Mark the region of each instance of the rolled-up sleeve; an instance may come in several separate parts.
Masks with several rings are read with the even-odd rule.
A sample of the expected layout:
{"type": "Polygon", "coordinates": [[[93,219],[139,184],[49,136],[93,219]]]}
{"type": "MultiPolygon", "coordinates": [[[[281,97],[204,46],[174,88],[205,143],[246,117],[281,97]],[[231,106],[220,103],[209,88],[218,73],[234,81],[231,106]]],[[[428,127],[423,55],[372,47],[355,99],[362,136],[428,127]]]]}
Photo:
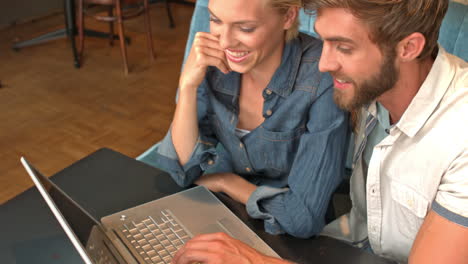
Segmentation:
{"type": "Polygon", "coordinates": [[[449,220],[465,227],[468,227],[468,151],[465,149],[453,162],[442,178],[432,208],[435,212],[449,220]]]}
{"type": "Polygon", "coordinates": [[[301,137],[298,149],[288,179],[288,188],[277,188],[266,186],[258,187],[249,198],[246,207],[250,216],[256,218],[263,219],[266,231],[273,234],[288,233],[297,237],[307,238],[318,234],[325,225],[325,215],[331,195],[341,181],[344,170],[348,131],[347,114],[336,107],[333,101],[333,91],[332,87],[327,87],[317,98],[309,110],[309,120],[307,124],[307,130],[301,137]]]}
{"type": "Polygon", "coordinates": [[[206,80],[198,87],[197,94],[197,115],[199,127],[199,135],[190,158],[188,162],[182,166],[177,155],[172,139],[171,130],[168,131],[168,132],[157,149],[156,158],[159,167],[169,173],[179,186],[186,187],[193,183],[204,171],[215,165],[217,160],[216,149],[218,141],[210,126],[211,124],[207,114],[209,101],[207,94],[208,88],[208,84],[206,80]]]}

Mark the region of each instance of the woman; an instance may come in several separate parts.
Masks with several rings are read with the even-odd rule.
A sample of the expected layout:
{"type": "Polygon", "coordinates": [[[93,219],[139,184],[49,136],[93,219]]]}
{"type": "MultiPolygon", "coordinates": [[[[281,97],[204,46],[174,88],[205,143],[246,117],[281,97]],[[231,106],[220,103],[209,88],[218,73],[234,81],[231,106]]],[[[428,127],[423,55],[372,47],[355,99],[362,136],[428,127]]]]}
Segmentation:
{"type": "Polygon", "coordinates": [[[299,237],[308,237],[318,234],[324,225],[324,216],[331,194],[340,181],[343,169],[347,130],[347,115],[338,109],[333,102],[332,78],[318,71],[318,63],[321,50],[321,41],[298,33],[298,11],[301,4],[300,0],[210,0],[208,8],[210,12],[210,33],[197,32],[179,82],[179,97],[171,129],[157,150],[157,163],[172,176],[179,185],[188,186],[193,183],[205,186],[213,191],[225,193],[245,205],[250,217],[264,219],[266,231],[273,234],[286,233],[299,237]]]}

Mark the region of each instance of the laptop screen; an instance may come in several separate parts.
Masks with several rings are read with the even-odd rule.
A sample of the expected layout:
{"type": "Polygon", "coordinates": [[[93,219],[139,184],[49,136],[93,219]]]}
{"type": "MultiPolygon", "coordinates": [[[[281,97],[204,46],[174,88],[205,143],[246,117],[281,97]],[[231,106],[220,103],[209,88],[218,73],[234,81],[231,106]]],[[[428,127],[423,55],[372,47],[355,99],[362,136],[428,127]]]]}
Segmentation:
{"type": "Polygon", "coordinates": [[[41,194],[59,222],[74,246],[86,263],[101,263],[101,259],[105,257],[106,262],[111,263],[125,263],[112,248],[110,240],[106,236],[102,229],[102,225],[83,209],[61,189],[27,162],[23,157],[22,162],[28,172],[35,183],[41,194]],[[99,253],[105,251],[105,254],[99,253]]]}
{"type": "Polygon", "coordinates": [[[99,225],[99,223],[96,223],[94,219],[86,213],[67,195],[58,187],[34,168],[32,166],[31,168],[54,202],[82,244],[82,245],[86,245],[90,235],[92,229],[94,225],[99,225]]]}

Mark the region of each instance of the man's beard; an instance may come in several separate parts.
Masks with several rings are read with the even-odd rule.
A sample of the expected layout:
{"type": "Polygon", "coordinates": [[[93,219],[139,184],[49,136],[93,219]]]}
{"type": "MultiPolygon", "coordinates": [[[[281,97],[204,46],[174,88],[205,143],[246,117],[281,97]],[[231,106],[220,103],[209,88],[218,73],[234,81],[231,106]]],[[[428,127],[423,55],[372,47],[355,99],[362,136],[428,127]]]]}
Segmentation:
{"type": "MultiPolygon", "coordinates": [[[[355,110],[365,105],[370,103],[384,93],[389,90],[394,86],[398,79],[399,74],[394,64],[395,58],[396,57],[394,53],[389,52],[381,66],[379,72],[370,78],[364,81],[359,86],[356,82],[352,81],[351,82],[355,88],[353,97],[349,100],[346,100],[345,91],[335,88],[334,91],[334,102],[342,109],[350,111],[355,110]]],[[[331,73],[334,77],[340,75],[331,73]]]]}

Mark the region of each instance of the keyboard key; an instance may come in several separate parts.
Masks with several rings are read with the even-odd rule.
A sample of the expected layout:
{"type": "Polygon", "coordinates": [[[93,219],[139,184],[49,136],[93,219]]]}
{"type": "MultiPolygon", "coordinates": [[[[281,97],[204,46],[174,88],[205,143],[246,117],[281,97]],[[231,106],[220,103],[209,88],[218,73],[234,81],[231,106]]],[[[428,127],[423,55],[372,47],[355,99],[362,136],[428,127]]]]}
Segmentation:
{"type": "Polygon", "coordinates": [[[155,256],[157,256],[157,254],[155,250],[152,249],[148,251],[147,254],[150,258],[151,258],[155,256]]]}
{"type": "Polygon", "coordinates": [[[152,257],[151,260],[156,263],[160,262],[162,260],[160,256],[154,256],[156,257],[152,257]]]}
{"type": "Polygon", "coordinates": [[[156,229],[152,230],[152,233],[156,236],[162,233],[160,229],[156,229]]]}
{"type": "Polygon", "coordinates": [[[171,245],[167,247],[166,250],[170,252],[171,253],[177,251],[177,249],[173,246],[171,245]]]}
{"type": "Polygon", "coordinates": [[[152,247],[152,246],[148,244],[147,244],[143,246],[142,245],[142,249],[147,252],[148,251],[153,248],[152,247]]]}
{"type": "Polygon", "coordinates": [[[181,230],[174,233],[180,238],[185,237],[183,236],[187,236],[187,233],[183,230],[181,230]]]}
{"type": "Polygon", "coordinates": [[[170,263],[170,262],[172,258],[172,257],[173,256],[169,255],[165,257],[163,257],[163,259],[165,262],[166,263],[170,263]]]}
{"type": "Polygon", "coordinates": [[[164,249],[164,247],[160,244],[156,244],[158,245],[153,245],[153,248],[157,251],[159,252],[160,251],[164,249]]]}
{"type": "Polygon", "coordinates": [[[177,239],[177,240],[172,241],[172,243],[175,244],[173,245],[177,247],[178,246],[182,246],[183,244],[183,242],[177,239]]]}
{"type": "Polygon", "coordinates": [[[146,245],[147,244],[148,244],[147,240],[143,239],[139,240],[136,242],[142,246],[146,245]]]}
{"type": "Polygon", "coordinates": [[[163,240],[162,242],[161,240],[161,244],[165,247],[167,247],[172,244],[171,243],[169,240],[163,240]]]}
{"type": "Polygon", "coordinates": [[[137,224],[133,223],[136,228],[141,229],[145,227],[143,223],[135,223],[137,224]]]}
{"type": "Polygon", "coordinates": [[[169,255],[169,253],[164,249],[158,252],[159,256],[163,257],[163,258],[169,255]]]}

